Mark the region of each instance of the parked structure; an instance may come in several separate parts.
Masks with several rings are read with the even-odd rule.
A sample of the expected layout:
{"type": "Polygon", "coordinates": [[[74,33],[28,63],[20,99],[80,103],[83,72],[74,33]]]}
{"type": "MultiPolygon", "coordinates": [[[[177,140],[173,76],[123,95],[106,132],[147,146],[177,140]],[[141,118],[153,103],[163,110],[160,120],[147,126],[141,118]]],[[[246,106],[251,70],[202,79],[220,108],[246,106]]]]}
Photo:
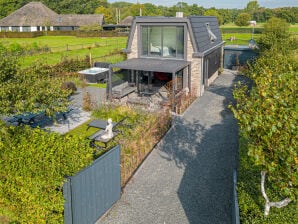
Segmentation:
{"type": "Polygon", "coordinates": [[[77,30],[80,26],[91,25],[98,25],[102,26],[104,22],[103,15],[97,14],[68,14],[62,15],[57,13],[50,9],[40,2],[31,2],[12,13],[6,17],[0,20],[0,31],[29,32],[40,31],[44,31],[51,30],[49,31],[60,30],[66,31],[73,30],[77,30]]]}
{"type": "Polygon", "coordinates": [[[175,96],[181,92],[193,93],[197,96],[201,96],[204,92],[204,88],[214,81],[218,74],[218,70],[221,66],[222,48],[224,43],[222,40],[218,23],[216,17],[194,16],[190,16],[186,18],[180,17],[136,17],[133,21],[125,52],[127,55],[127,60],[110,66],[109,83],[107,92],[110,99],[113,98],[114,77],[113,68],[118,68],[126,72],[126,81],[137,86],[138,92],[146,94],[150,92],[154,95],[154,86],[160,87],[164,85],[171,88],[171,94],[175,96]]]}

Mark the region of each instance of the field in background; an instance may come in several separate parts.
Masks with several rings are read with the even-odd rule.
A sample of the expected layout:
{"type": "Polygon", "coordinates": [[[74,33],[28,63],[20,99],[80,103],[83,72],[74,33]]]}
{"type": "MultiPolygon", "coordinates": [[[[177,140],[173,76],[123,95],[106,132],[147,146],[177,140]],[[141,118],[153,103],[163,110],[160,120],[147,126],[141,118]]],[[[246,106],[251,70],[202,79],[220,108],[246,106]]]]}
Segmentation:
{"type": "Polygon", "coordinates": [[[0,38],[0,42],[6,47],[13,47],[14,45],[18,45],[26,49],[29,53],[24,56],[20,56],[21,58],[20,62],[22,67],[27,67],[34,63],[40,62],[51,65],[58,63],[62,60],[66,58],[83,58],[91,55],[91,57],[96,59],[101,58],[108,55],[111,63],[118,62],[117,57],[109,56],[112,52],[123,49],[126,45],[127,37],[89,38],[81,38],[70,36],[41,36],[43,37],[29,38],[0,38]],[[45,48],[48,50],[39,53],[30,55],[30,51],[37,47],[42,49],[45,48]]]}
{"type": "MultiPolygon", "coordinates": [[[[55,64],[66,58],[83,58],[91,55],[93,61],[106,61],[112,63],[120,62],[118,61],[123,59],[123,57],[115,56],[108,56],[113,52],[118,51],[126,47],[127,37],[91,37],[83,38],[72,36],[40,36],[42,37],[30,38],[0,38],[0,45],[10,48],[16,47],[18,45],[25,49],[25,56],[20,56],[21,58],[20,62],[22,67],[27,67],[34,63],[40,62],[51,65],[55,64]],[[35,49],[38,48],[40,52],[31,52],[31,49],[35,49]]],[[[260,34],[254,33],[252,36],[252,27],[249,26],[245,27],[239,27],[234,24],[226,24],[220,27],[223,31],[222,34],[222,38],[226,45],[248,45],[250,39],[254,39],[257,40],[260,34]],[[228,29],[226,31],[232,30],[232,33],[226,33],[224,29],[228,29]]],[[[290,28],[292,32],[298,33],[298,24],[292,24],[290,28]]],[[[256,28],[262,28],[264,24],[258,22],[256,28]]]]}
{"type": "MultiPolygon", "coordinates": [[[[252,29],[252,27],[250,26],[246,26],[240,27],[236,25],[233,23],[230,23],[222,25],[221,24],[220,28],[225,28],[240,29],[246,28],[247,29],[252,29]]],[[[298,34],[298,23],[294,24],[290,24],[290,32],[297,34],[298,34]]],[[[256,26],[254,27],[258,29],[259,28],[263,28],[264,24],[265,23],[259,23],[257,22],[256,26]]]]}

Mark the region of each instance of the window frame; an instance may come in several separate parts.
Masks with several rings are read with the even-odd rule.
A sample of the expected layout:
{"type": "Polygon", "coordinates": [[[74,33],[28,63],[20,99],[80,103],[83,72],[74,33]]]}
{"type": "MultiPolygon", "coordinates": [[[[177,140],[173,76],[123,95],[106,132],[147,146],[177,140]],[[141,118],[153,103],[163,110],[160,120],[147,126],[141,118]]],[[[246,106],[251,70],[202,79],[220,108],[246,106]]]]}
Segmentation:
{"type": "MultiPolygon", "coordinates": [[[[186,60],[187,54],[187,27],[185,23],[143,23],[138,25],[138,57],[141,58],[150,58],[165,59],[182,60],[186,60]],[[175,57],[167,56],[159,55],[161,56],[154,55],[150,55],[149,50],[147,54],[143,54],[143,38],[142,34],[143,27],[161,27],[161,43],[163,47],[163,33],[164,27],[182,27],[183,29],[183,56],[181,57],[177,57],[177,51],[175,57]]],[[[147,39],[148,45],[149,43],[147,39]]],[[[176,44],[177,46],[177,41],[176,44]]]]}

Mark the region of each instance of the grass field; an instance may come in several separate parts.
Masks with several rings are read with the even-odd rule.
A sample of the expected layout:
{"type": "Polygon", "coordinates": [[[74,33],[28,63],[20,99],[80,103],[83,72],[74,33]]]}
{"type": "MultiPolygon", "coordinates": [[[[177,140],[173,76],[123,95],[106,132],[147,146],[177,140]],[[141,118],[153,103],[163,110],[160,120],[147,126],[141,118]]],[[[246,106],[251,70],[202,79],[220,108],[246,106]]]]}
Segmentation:
{"type": "MultiPolygon", "coordinates": [[[[222,28],[231,28],[235,29],[240,28],[238,29],[245,28],[251,28],[251,26],[246,26],[240,27],[236,25],[233,23],[227,23],[229,24],[225,24],[219,27],[222,28]]],[[[290,24],[290,32],[297,34],[298,34],[298,23],[294,24],[290,24]]],[[[255,27],[256,28],[263,28],[265,23],[258,23],[258,21],[255,27]]]]}
{"type": "MultiPolygon", "coordinates": [[[[8,47],[12,44],[16,43],[22,46],[22,47],[31,46],[36,43],[40,47],[48,46],[52,51],[36,55],[28,56],[21,56],[20,62],[22,67],[27,67],[36,62],[41,62],[47,64],[55,64],[59,62],[65,58],[83,58],[91,54],[92,58],[99,58],[109,54],[113,51],[118,50],[125,48],[126,44],[127,37],[121,37],[99,38],[79,38],[71,36],[59,36],[55,37],[51,36],[42,36],[44,37],[30,38],[1,38],[0,41],[4,46],[8,47]],[[69,50],[67,52],[67,45],[69,50]]],[[[110,58],[111,62],[113,62],[113,57],[110,58]]]]}

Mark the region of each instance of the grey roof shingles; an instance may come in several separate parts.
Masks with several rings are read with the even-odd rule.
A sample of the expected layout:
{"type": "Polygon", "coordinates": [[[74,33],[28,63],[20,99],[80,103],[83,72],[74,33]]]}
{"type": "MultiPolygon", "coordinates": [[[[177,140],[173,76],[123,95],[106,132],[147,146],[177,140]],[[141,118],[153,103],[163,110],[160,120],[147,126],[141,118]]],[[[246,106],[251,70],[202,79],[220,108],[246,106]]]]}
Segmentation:
{"type": "Polygon", "coordinates": [[[220,31],[218,23],[216,17],[208,16],[209,17],[203,16],[188,16],[189,19],[196,44],[199,52],[204,52],[216,45],[222,43],[222,40],[220,31]],[[210,28],[212,32],[216,37],[217,39],[213,42],[210,40],[206,24],[209,24],[210,28]]]}

